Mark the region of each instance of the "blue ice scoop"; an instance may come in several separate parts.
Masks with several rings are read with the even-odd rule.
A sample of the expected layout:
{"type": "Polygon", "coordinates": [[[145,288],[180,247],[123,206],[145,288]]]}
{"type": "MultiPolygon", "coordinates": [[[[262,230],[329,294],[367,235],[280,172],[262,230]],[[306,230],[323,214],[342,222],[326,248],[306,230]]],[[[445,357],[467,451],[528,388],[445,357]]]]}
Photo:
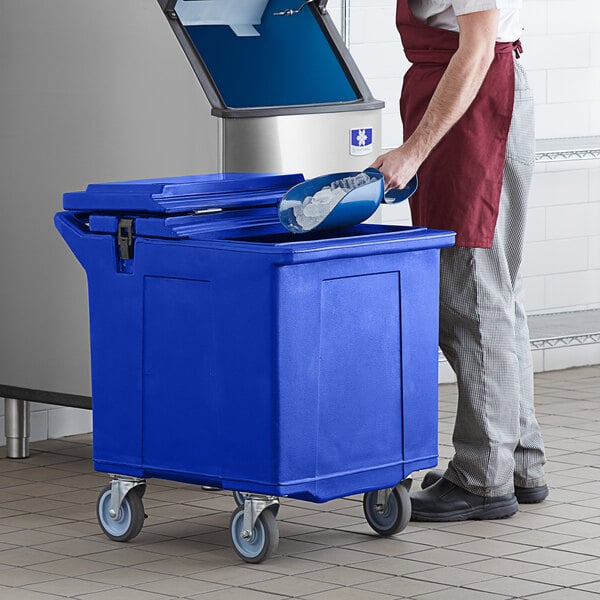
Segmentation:
{"type": "Polygon", "coordinates": [[[398,203],[409,198],[418,188],[418,180],[416,174],[403,189],[391,189],[384,193],[384,176],[378,169],[368,168],[361,172],[348,172],[329,174],[307,180],[292,187],[283,197],[279,205],[279,219],[283,226],[293,233],[302,233],[357,224],[371,217],[382,202],[390,204],[398,203]],[[335,189],[323,193],[322,189],[330,186],[335,189]],[[345,187],[349,184],[355,186],[351,188],[345,187]]]}

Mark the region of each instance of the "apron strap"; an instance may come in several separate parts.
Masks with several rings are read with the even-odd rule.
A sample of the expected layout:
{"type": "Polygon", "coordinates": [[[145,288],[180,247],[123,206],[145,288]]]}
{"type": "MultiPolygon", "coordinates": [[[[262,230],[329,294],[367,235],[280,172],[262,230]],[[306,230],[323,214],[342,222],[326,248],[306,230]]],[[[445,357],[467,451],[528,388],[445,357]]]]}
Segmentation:
{"type": "Polygon", "coordinates": [[[520,39],[513,42],[513,48],[515,55],[515,56],[518,60],[523,52],[521,41],[520,39]]]}

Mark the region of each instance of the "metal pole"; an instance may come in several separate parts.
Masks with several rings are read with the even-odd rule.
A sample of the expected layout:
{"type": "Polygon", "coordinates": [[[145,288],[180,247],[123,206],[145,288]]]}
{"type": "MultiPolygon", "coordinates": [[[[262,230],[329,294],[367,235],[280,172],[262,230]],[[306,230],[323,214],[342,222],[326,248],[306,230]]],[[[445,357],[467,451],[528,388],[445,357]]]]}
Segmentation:
{"type": "Polygon", "coordinates": [[[349,0],[341,0],[341,36],[347,48],[350,44],[349,34],[350,28],[350,11],[349,0]]]}
{"type": "Polygon", "coordinates": [[[7,458],[27,458],[29,454],[30,418],[30,407],[28,401],[9,398],[5,398],[5,429],[7,448],[7,458]]]}

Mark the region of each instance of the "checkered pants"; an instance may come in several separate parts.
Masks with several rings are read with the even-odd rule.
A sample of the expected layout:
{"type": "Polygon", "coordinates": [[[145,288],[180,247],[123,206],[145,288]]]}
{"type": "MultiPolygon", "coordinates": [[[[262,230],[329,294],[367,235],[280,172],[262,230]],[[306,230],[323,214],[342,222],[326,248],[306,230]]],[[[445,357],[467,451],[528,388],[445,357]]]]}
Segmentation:
{"type": "Polygon", "coordinates": [[[534,162],[534,127],[533,100],[523,68],[515,61],[516,90],[513,116],[509,132],[499,215],[491,249],[457,247],[441,249],[440,347],[457,375],[459,398],[453,438],[455,453],[445,474],[447,479],[478,495],[497,496],[512,493],[513,485],[532,487],[544,484],[543,465],[545,461],[542,437],[534,414],[532,361],[526,316],[522,303],[522,286],[519,270],[523,250],[528,197],[534,162]]]}

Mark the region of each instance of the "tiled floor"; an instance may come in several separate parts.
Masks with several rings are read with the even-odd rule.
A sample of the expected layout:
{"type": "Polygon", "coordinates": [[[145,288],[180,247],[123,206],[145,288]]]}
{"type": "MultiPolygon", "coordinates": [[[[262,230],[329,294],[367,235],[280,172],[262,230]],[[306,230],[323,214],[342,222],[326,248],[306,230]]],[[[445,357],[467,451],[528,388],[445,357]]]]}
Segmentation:
{"type": "MultiPolygon", "coordinates": [[[[67,597],[89,600],[156,600],[176,597],[203,600],[271,600],[290,597],[317,600],[380,600],[398,598],[425,600],[498,600],[517,597],[541,600],[597,600],[600,595],[600,366],[536,375],[537,408],[547,447],[550,499],[541,505],[524,506],[511,520],[446,524],[412,524],[389,540],[375,536],[364,520],[360,498],[341,499],[322,505],[283,500],[278,519],[281,537],[278,554],[258,566],[240,562],[229,545],[228,522],[234,504],[231,495],[163,481],[150,480],[144,501],[148,518],[140,535],[129,543],[112,542],[101,534],[95,519],[95,504],[99,490],[108,483],[105,475],[93,473],[89,435],[35,443],[29,460],[0,459],[0,600],[47,600],[67,597]]],[[[449,438],[454,416],[455,386],[440,386],[440,462],[444,465],[451,451],[449,438]]]]}

